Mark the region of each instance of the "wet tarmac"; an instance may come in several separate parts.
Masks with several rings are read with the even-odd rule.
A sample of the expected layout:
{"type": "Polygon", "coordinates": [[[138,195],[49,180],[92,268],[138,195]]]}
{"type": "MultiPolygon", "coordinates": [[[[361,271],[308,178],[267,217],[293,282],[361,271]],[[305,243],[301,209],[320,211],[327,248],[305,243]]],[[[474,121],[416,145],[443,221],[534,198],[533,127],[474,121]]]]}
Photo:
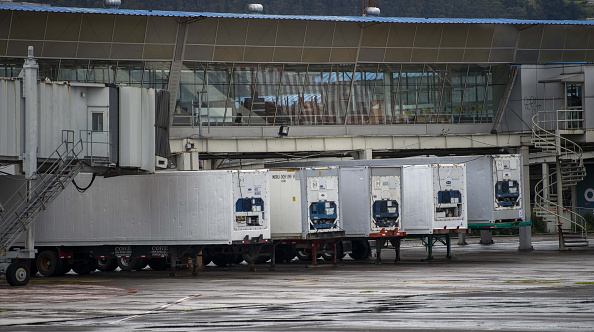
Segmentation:
{"type": "Polygon", "coordinates": [[[594,246],[563,252],[558,251],[555,237],[537,237],[533,239],[534,252],[519,252],[517,238],[495,238],[495,244],[486,247],[477,243],[478,239],[469,239],[469,246],[453,246],[453,259],[445,259],[445,247],[435,247],[433,261],[423,261],[426,253],[419,241],[404,241],[401,263],[393,264],[394,252],[384,250],[384,264],[346,259],[338,267],[322,261],[316,269],[298,261],[278,265],[277,271],[269,271],[267,265],[261,265],[256,272],[249,272],[246,264],[222,268],[209,266],[196,277],[183,270],[177,278],[170,278],[167,273],[147,270],[136,272],[97,272],[87,276],[78,276],[72,272],[63,277],[54,278],[34,277],[28,286],[17,288],[8,286],[5,281],[0,281],[0,331],[110,331],[133,330],[156,331],[219,330],[322,330],[331,331],[360,330],[436,330],[583,331],[594,330],[594,246]]]}

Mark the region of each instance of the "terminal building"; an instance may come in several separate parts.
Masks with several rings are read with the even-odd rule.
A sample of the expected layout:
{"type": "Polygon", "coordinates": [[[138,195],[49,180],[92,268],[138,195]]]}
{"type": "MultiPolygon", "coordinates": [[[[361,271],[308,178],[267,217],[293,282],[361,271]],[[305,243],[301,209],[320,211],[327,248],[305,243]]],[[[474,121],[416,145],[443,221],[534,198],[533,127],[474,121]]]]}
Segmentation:
{"type": "MultiPolygon", "coordinates": [[[[169,146],[160,152],[170,167],[186,170],[229,168],[257,168],[277,161],[391,158],[426,155],[446,156],[515,153],[523,154],[525,174],[524,187],[531,189],[532,204],[526,206],[528,217],[531,205],[553,231],[561,217],[565,228],[585,223],[562,207],[587,207],[594,199],[593,191],[584,179],[587,160],[593,156],[594,116],[587,115],[594,110],[594,21],[532,21],[501,19],[457,19],[297,16],[249,14],[232,14],[54,7],[0,3],[0,76],[6,81],[18,79],[31,45],[38,68],[38,80],[47,84],[66,82],[72,86],[140,87],[167,90],[170,97],[163,107],[169,119],[161,127],[169,138],[169,146]]],[[[21,165],[25,147],[19,135],[5,138],[7,120],[0,118],[0,163],[21,165]],[[14,150],[4,142],[14,142],[14,150]]],[[[83,129],[57,124],[55,130],[103,131],[109,122],[108,112],[89,107],[83,129]]]]}

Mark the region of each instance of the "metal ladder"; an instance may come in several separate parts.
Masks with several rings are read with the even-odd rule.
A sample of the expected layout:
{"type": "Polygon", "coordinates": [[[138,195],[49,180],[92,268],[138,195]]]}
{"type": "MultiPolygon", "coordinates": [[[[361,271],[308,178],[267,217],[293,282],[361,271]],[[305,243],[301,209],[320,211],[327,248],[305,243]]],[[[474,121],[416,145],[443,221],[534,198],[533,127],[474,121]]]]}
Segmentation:
{"type": "Polygon", "coordinates": [[[546,155],[555,156],[559,162],[560,167],[546,179],[544,178],[535,185],[535,192],[534,213],[548,222],[556,222],[559,233],[559,250],[564,250],[570,247],[588,246],[586,227],[586,220],[576,212],[563,208],[563,193],[569,192],[573,186],[584,179],[586,172],[582,156],[583,152],[580,146],[568,139],[561,136],[558,132],[557,112],[540,112],[532,117],[532,133],[531,142],[546,155]],[[556,195],[551,195],[551,190],[557,187],[556,173],[560,171],[562,182],[562,192],[557,192],[556,195]],[[570,226],[570,232],[565,231],[562,226],[567,222],[570,226]]]}
{"type": "Polygon", "coordinates": [[[0,214],[0,257],[11,257],[10,248],[22,233],[32,224],[39,213],[46,209],[49,204],[59,195],[81,170],[84,162],[78,158],[83,148],[83,141],[74,142],[74,131],[63,131],[63,142],[37,170],[36,177],[29,189],[27,183],[23,184],[11,198],[4,205],[8,208],[0,214]]]}

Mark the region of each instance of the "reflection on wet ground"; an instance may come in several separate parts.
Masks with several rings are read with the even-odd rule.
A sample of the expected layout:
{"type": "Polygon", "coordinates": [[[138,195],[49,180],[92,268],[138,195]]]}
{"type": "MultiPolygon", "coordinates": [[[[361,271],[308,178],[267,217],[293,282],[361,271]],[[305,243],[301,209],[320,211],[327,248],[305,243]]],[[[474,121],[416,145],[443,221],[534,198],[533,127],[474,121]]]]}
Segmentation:
{"type": "MultiPolygon", "coordinates": [[[[496,239],[495,245],[484,246],[473,244],[453,248],[455,257],[449,261],[440,256],[443,248],[436,248],[434,261],[424,262],[425,248],[412,244],[403,249],[403,261],[398,264],[375,265],[372,261],[360,262],[345,259],[342,266],[308,270],[303,262],[296,261],[278,266],[276,273],[264,268],[250,274],[245,265],[222,268],[208,267],[196,278],[184,274],[179,278],[168,278],[167,273],[154,271],[95,273],[89,276],[68,275],[58,278],[36,277],[28,287],[12,288],[0,282],[0,330],[21,331],[66,331],[127,330],[160,331],[215,330],[319,330],[335,331],[356,330],[479,330],[548,331],[552,330],[575,331],[594,330],[594,248],[562,252],[557,251],[555,238],[544,238],[534,240],[535,252],[517,252],[517,238],[496,239]]],[[[393,259],[388,251],[383,251],[386,261],[393,259]]]]}

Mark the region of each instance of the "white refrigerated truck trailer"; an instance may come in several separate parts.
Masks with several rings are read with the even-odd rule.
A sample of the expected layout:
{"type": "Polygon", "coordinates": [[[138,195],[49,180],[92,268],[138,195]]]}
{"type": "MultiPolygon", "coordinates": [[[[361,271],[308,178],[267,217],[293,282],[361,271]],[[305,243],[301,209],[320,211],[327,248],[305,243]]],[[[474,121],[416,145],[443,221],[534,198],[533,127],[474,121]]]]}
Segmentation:
{"type": "MultiPolygon", "coordinates": [[[[263,244],[270,240],[269,205],[269,190],[267,170],[251,171],[216,171],[160,172],[149,175],[121,176],[109,178],[94,177],[89,174],[81,174],[74,180],[80,187],[93,183],[86,191],[80,192],[73,184],[66,188],[37,218],[35,225],[36,266],[40,273],[47,276],[64,274],[71,269],[82,275],[96,270],[98,260],[103,260],[106,269],[115,268],[114,259],[118,261],[120,268],[130,270],[140,268],[141,258],[148,259],[151,266],[160,269],[166,268],[165,257],[170,259],[174,273],[176,260],[184,255],[195,256],[205,248],[224,247],[231,245],[263,244]]],[[[4,181],[15,181],[13,177],[0,177],[4,181]]]]}

